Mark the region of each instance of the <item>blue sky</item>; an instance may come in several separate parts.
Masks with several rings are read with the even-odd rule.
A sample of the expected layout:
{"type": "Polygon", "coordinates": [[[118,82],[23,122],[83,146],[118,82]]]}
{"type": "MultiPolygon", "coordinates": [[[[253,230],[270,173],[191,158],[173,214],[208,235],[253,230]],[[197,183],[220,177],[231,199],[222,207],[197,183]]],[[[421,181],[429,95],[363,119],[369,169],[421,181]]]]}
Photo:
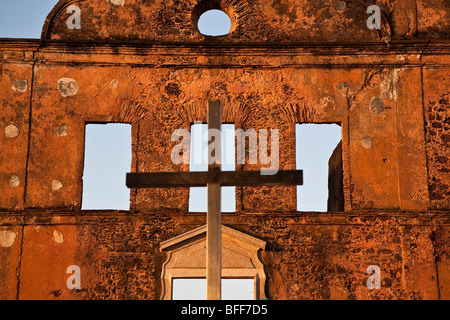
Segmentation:
{"type": "MultiPolygon", "coordinates": [[[[129,126],[109,125],[95,128],[87,129],[86,161],[85,170],[86,175],[83,196],[83,209],[129,209],[129,191],[124,185],[125,173],[130,171],[130,131],[129,126]],[[117,153],[118,148],[127,152],[126,156],[117,153]],[[99,185],[99,181],[103,181],[104,185],[99,185]],[[114,158],[118,161],[109,161],[114,158]]],[[[298,211],[326,211],[326,205],[328,194],[327,186],[328,170],[328,160],[341,137],[341,128],[336,125],[310,125],[296,125],[297,169],[304,169],[304,185],[297,188],[298,211]]],[[[58,1],[54,0],[1,0],[0,9],[0,37],[7,38],[40,38],[41,30],[47,15],[58,1]]],[[[199,28],[203,34],[214,35],[227,33],[231,25],[225,14],[216,10],[201,16],[199,23],[199,28]]],[[[197,188],[191,193],[190,206],[192,211],[206,211],[206,189],[197,188]]],[[[233,211],[235,202],[233,186],[223,189],[223,211],[233,211]]],[[[234,153],[234,146],[228,142],[228,153],[234,153]]],[[[190,170],[200,170],[194,166],[190,170]]],[[[230,166],[227,170],[233,170],[230,166]]],[[[228,141],[233,140],[230,136],[228,141]]]]}
{"type": "Polygon", "coordinates": [[[126,185],[126,173],[130,172],[131,164],[131,125],[127,124],[87,124],[86,129],[85,154],[85,162],[83,176],[83,188],[82,209],[98,210],[107,209],[112,209],[129,210],[130,198],[130,192],[126,185]]]}
{"type": "Polygon", "coordinates": [[[0,0],[0,38],[40,38],[43,25],[48,14],[59,0],[0,0]]]}
{"type": "Polygon", "coordinates": [[[205,35],[214,36],[224,35],[228,33],[231,27],[231,21],[229,17],[223,12],[219,10],[209,10],[200,16],[198,23],[198,28],[200,32],[205,35]]]}
{"type": "MultiPolygon", "coordinates": [[[[0,5],[0,38],[40,38],[42,27],[46,17],[53,7],[57,4],[58,0],[1,0],[0,5]]],[[[199,19],[198,26],[201,32],[206,35],[220,35],[228,33],[231,27],[231,22],[226,14],[218,10],[212,10],[205,14],[199,19]],[[217,23],[217,21],[223,21],[223,23],[217,23]]]]}

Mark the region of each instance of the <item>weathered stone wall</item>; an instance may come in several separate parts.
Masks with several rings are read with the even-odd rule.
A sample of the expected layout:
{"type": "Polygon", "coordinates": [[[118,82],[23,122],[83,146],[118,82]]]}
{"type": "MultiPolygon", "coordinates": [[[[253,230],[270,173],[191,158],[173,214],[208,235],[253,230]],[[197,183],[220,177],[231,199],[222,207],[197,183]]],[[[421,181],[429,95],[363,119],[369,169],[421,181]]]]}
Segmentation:
{"type": "MultiPolygon", "coordinates": [[[[267,277],[266,294],[273,299],[449,299],[449,278],[448,249],[449,237],[448,214],[442,212],[430,214],[420,213],[381,212],[375,213],[361,212],[357,214],[224,214],[223,224],[268,242],[266,250],[261,253],[261,260],[265,263],[267,277]],[[370,265],[378,265],[381,269],[381,290],[369,290],[365,284],[369,275],[365,272],[370,265]]],[[[63,212],[48,213],[36,212],[24,214],[1,214],[2,230],[16,234],[16,240],[7,248],[1,247],[0,255],[3,267],[0,276],[0,297],[4,299],[124,299],[159,299],[161,291],[161,270],[166,257],[159,250],[159,243],[205,224],[204,214],[131,214],[115,212],[102,213],[88,212],[73,215],[63,212]],[[82,290],[69,290],[66,285],[68,265],[80,265],[82,290]]]]}
{"type": "MultiPolygon", "coordinates": [[[[170,158],[172,130],[189,127],[193,121],[206,121],[207,99],[220,99],[223,104],[223,121],[244,129],[280,129],[280,169],[295,169],[295,123],[339,123],[342,128],[342,213],[296,213],[296,187],[236,188],[237,213],[223,215],[224,224],[268,242],[261,256],[267,273],[266,294],[272,299],[450,299],[449,234],[449,160],[448,86],[449,65],[448,26],[449,2],[437,0],[383,1],[383,25],[380,31],[365,28],[366,8],[373,1],[192,1],[94,0],[62,1],[56,6],[45,23],[42,40],[0,40],[0,299],[159,299],[161,288],[160,276],[165,255],[158,250],[161,242],[205,224],[205,214],[188,213],[188,188],[132,191],[130,212],[81,211],[85,124],[92,122],[123,122],[132,124],[132,172],[163,171],[188,171],[188,165],[176,166],[170,158]],[[203,37],[196,29],[196,18],[207,8],[222,8],[233,20],[232,33],[220,38],[203,37]],[[67,30],[67,7],[75,2],[82,10],[82,30],[67,30]],[[79,265],[82,272],[82,290],[67,290],[68,265],[79,265]],[[377,264],[382,270],[381,290],[369,290],[366,286],[368,266],[377,264]]],[[[260,169],[260,165],[246,163],[235,170],[260,169]]]]}
{"type": "Polygon", "coordinates": [[[0,103],[1,107],[0,118],[1,127],[0,144],[0,208],[20,208],[24,200],[25,183],[27,172],[26,168],[27,164],[30,118],[31,96],[31,91],[33,78],[32,73],[32,65],[31,61],[27,61],[32,55],[31,51],[18,50],[2,54],[4,58],[0,64],[0,103]],[[17,58],[20,62],[14,62],[17,58]],[[9,59],[10,63],[6,63],[9,59]]]}
{"type": "MultiPolygon", "coordinates": [[[[295,123],[304,122],[326,123],[335,122],[343,126],[344,197],[347,209],[388,209],[423,210],[429,206],[426,148],[420,90],[416,90],[416,84],[421,82],[421,70],[413,67],[348,68],[337,65],[330,68],[303,68],[283,67],[259,71],[210,68],[206,65],[178,70],[145,66],[138,68],[126,66],[99,66],[90,58],[79,62],[82,66],[62,64],[57,60],[69,58],[65,49],[58,54],[39,52],[41,60],[34,65],[32,93],[14,90],[11,86],[18,78],[11,79],[5,75],[23,64],[4,65],[2,87],[5,93],[3,101],[6,112],[2,114],[3,128],[8,131],[11,124],[18,128],[18,137],[9,137],[7,131],[1,138],[4,144],[2,173],[3,199],[0,207],[4,209],[39,208],[59,208],[80,209],[81,203],[85,124],[91,122],[124,122],[133,124],[133,171],[186,171],[189,167],[172,164],[170,152],[175,143],[171,141],[171,133],[177,128],[188,128],[193,121],[206,121],[206,92],[224,102],[223,121],[235,123],[236,128],[280,129],[280,169],[293,169],[295,165],[295,123]],[[32,109],[22,101],[27,94],[32,96],[32,109]],[[14,174],[20,179],[15,187],[11,179],[14,174]],[[32,114],[31,123],[23,122],[32,114]],[[10,157],[15,151],[18,156],[10,157]]],[[[240,188],[238,210],[295,210],[295,187],[259,188],[240,188]]],[[[139,210],[187,210],[188,197],[187,190],[139,190],[132,199],[132,208],[139,210]]],[[[247,163],[237,170],[260,169],[260,164],[252,165],[247,163]]],[[[232,57],[228,63],[236,63],[232,57]]]]}
{"type": "Polygon", "coordinates": [[[342,152],[342,142],[340,142],[333,152],[329,160],[328,165],[329,170],[328,175],[328,192],[327,211],[332,212],[340,212],[344,211],[345,205],[344,201],[343,186],[343,175],[342,152]]]}
{"type": "Polygon", "coordinates": [[[449,101],[450,73],[450,69],[434,70],[430,70],[424,69],[424,99],[426,114],[425,120],[427,133],[427,150],[429,173],[429,179],[430,199],[433,208],[437,208],[450,209],[450,106],[449,101]]]}
{"type": "Polygon", "coordinates": [[[220,9],[227,13],[232,22],[231,33],[220,38],[220,43],[285,43],[312,42],[323,43],[383,41],[420,38],[430,39],[448,37],[449,23],[449,4],[442,0],[383,0],[379,1],[365,0],[323,0],[319,1],[293,0],[266,1],[218,0],[155,1],[137,0],[116,1],[100,0],[63,0],[57,5],[49,16],[43,30],[42,38],[47,40],[78,41],[95,41],[104,40],[122,42],[140,42],[151,41],[174,42],[218,42],[214,38],[201,36],[197,28],[197,22],[201,14],[210,9],[220,9]],[[66,24],[67,16],[66,9],[70,4],[77,4],[86,18],[82,19],[82,33],[75,29],[68,30],[66,24]],[[383,17],[381,30],[370,30],[365,27],[368,16],[366,8],[375,3],[380,5],[383,17]]]}

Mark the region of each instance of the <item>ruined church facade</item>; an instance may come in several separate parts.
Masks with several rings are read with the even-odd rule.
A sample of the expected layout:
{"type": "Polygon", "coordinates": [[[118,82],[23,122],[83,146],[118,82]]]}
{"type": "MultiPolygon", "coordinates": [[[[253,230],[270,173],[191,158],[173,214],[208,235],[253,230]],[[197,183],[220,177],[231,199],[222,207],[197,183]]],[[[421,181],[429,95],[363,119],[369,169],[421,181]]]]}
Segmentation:
{"type": "MultiPolygon", "coordinates": [[[[188,212],[189,188],[131,189],[130,211],[81,210],[86,123],[127,123],[132,125],[132,161],[130,172],[189,171],[189,164],[176,165],[171,161],[172,133],[179,128],[189,130],[193,122],[206,120],[208,98],[222,101],[222,121],[243,129],[280,129],[279,169],[295,169],[295,125],[299,123],[338,123],[342,129],[342,142],[330,158],[328,212],[297,212],[296,186],[236,187],[236,212],[223,214],[224,276],[254,278],[256,299],[450,299],[449,231],[450,189],[449,55],[450,3],[438,0],[389,0],[377,2],[381,10],[381,28],[369,29],[367,8],[376,1],[238,0],[60,0],[46,19],[40,40],[0,39],[0,299],[170,299],[172,278],[203,276],[205,213],[188,212]],[[218,37],[203,36],[196,27],[200,15],[213,8],[225,11],[233,23],[229,34],[218,37]],[[77,266],[82,279],[76,289],[67,285],[69,266],[77,266]],[[369,267],[379,266],[380,287],[368,287],[369,267]],[[72,23],[79,12],[79,28],[72,23]]],[[[236,170],[258,170],[262,164],[236,164],[236,170]]]]}

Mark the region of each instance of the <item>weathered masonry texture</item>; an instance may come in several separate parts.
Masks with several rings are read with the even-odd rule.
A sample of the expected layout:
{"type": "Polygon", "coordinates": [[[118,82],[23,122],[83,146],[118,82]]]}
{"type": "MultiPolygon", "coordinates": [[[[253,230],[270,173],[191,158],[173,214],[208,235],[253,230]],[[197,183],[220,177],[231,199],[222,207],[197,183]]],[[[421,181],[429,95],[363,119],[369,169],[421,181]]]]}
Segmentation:
{"type": "MultiPolygon", "coordinates": [[[[40,40],[0,39],[0,299],[159,299],[161,295],[161,273],[167,253],[160,251],[160,243],[206,224],[204,213],[188,213],[188,188],[131,191],[131,211],[81,211],[85,123],[123,122],[132,124],[133,153],[132,172],[165,171],[189,171],[188,165],[178,166],[171,162],[172,132],[179,128],[189,129],[193,121],[205,121],[208,98],[220,99],[223,104],[223,121],[244,129],[280,129],[280,169],[295,169],[295,123],[339,123],[342,127],[342,144],[330,161],[330,187],[333,191],[329,213],[296,212],[296,187],[236,187],[237,212],[223,215],[223,224],[268,243],[260,253],[267,277],[264,294],[271,299],[450,299],[450,135],[449,100],[450,74],[450,2],[442,0],[382,0],[382,30],[368,30],[366,8],[374,1],[240,0],[78,0],[61,0],[47,17],[40,40]],[[211,7],[224,10],[232,20],[231,34],[216,38],[202,36],[195,26],[199,16],[211,7]],[[82,271],[81,290],[69,290],[66,285],[68,265],[78,265],[82,271]],[[381,289],[368,290],[366,269],[372,264],[381,267],[381,289]],[[67,28],[67,6],[74,4],[81,8],[81,30],[67,28]]],[[[261,165],[237,165],[235,170],[257,170],[261,165]]]]}

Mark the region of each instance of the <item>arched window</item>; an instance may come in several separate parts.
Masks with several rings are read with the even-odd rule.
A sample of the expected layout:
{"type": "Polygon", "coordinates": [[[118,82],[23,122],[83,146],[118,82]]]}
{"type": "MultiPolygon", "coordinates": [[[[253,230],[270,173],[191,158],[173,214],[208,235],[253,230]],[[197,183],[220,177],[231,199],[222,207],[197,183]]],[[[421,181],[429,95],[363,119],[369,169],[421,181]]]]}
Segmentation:
{"type": "Polygon", "coordinates": [[[225,12],[216,9],[212,9],[205,12],[199,17],[198,24],[198,29],[201,34],[208,36],[219,36],[226,35],[230,32],[232,23],[230,18],[225,12]]]}

